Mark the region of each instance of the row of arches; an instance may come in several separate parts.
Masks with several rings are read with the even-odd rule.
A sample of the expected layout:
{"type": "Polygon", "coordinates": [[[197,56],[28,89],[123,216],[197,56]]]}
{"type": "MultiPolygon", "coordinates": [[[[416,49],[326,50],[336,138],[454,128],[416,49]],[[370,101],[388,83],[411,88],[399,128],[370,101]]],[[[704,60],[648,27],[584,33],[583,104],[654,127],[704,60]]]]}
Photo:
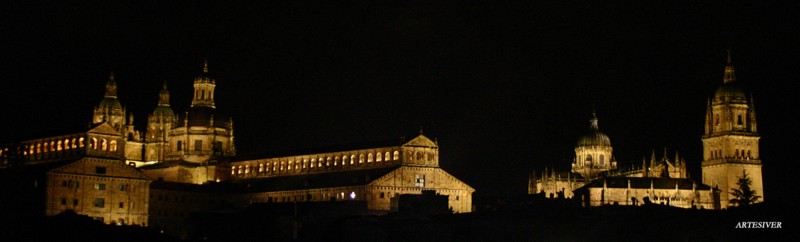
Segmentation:
{"type": "MultiPolygon", "coordinates": [[[[735,149],[733,158],[744,158],[748,159],[752,158],[750,150],[741,149],[735,149]]],[[[729,158],[723,155],[721,150],[712,150],[710,155],[712,159],[725,158],[729,158]]]]}
{"type": "Polygon", "coordinates": [[[400,151],[394,151],[393,153],[387,152],[381,152],[355,155],[331,156],[307,159],[309,158],[285,161],[266,161],[255,164],[240,165],[231,167],[231,175],[238,175],[256,173],[266,173],[295,172],[299,172],[305,170],[332,167],[341,167],[359,165],[367,163],[390,161],[395,161],[400,160],[400,151]]]}
{"type": "MultiPolygon", "coordinates": [[[[584,160],[581,160],[582,156],[578,155],[578,161],[582,162],[584,166],[589,166],[593,164],[594,162],[594,158],[591,154],[587,154],[584,160]]],[[[598,165],[603,166],[606,164],[606,158],[603,153],[598,156],[598,162],[594,165],[598,165]]]]}
{"type": "MultiPolygon", "coordinates": [[[[23,150],[23,155],[28,156],[40,155],[53,152],[68,151],[73,149],[84,148],[85,138],[81,137],[76,137],[70,138],[46,141],[42,141],[30,144],[24,145],[23,150]]],[[[93,137],[88,144],[88,148],[96,150],[101,150],[107,152],[116,152],[118,149],[118,142],[115,140],[110,140],[103,138],[100,139],[93,137]]]]}

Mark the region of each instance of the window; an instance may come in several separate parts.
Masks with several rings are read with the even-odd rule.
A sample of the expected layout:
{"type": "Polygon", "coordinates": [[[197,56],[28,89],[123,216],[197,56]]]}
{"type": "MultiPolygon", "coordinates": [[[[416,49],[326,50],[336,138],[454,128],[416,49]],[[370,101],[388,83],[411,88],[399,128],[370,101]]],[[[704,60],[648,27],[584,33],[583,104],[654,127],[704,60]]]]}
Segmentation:
{"type": "Polygon", "coordinates": [[[124,208],[124,202],[119,202],[119,208],[124,208]]]}
{"type": "Polygon", "coordinates": [[[737,114],[737,124],[739,125],[743,125],[743,121],[742,116],[740,113],[738,116],[737,114]]]}
{"type": "Polygon", "coordinates": [[[102,139],[101,142],[101,150],[106,151],[108,150],[107,140],[106,139],[102,139]]]}
{"type": "Polygon", "coordinates": [[[599,157],[600,159],[599,164],[601,165],[605,165],[605,158],[603,154],[602,153],[599,157]]]}
{"type": "Polygon", "coordinates": [[[262,163],[263,164],[259,164],[258,168],[258,172],[260,173],[264,171],[264,164],[262,163]]]}
{"type": "Polygon", "coordinates": [[[350,159],[350,163],[351,165],[354,164],[355,160],[356,162],[356,157],[355,155],[351,155],[350,159]]]}
{"type": "Polygon", "coordinates": [[[119,185],[119,191],[123,192],[128,191],[128,186],[130,185],[126,184],[123,184],[119,185]]]}
{"type": "Polygon", "coordinates": [[[215,141],[214,143],[213,150],[216,155],[221,155],[222,153],[222,142],[220,141],[215,141]]]}
{"type": "Polygon", "coordinates": [[[178,140],[180,141],[177,141],[176,147],[176,151],[181,151],[182,149],[182,141],[178,140]]]}
{"type": "Polygon", "coordinates": [[[78,204],[78,199],[73,199],[73,206],[78,206],[79,202],[78,204]]]}
{"type": "Polygon", "coordinates": [[[106,184],[102,183],[96,183],[94,187],[95,190],[105,190],[106,188],[106,184]]]}
{"type": "Polygon", "coordinates": [[[80,148],[83,148],[84,146],[84,138],[82,137],[80,137],[78,141],[78,144],[80,148]]]}
{"type": "Polygon", "coordinates": [[[117,142],[115,140],[111,140],[113,141],[110,141],[110,146],[109,151],[113,152],[117,151],[117,142]]]}
{"type": "Polygon", "coordinates": [[[373,154],[371,153],[368,154],[368,158],[367,162],[373,162],[373,154]]]}
{"type": "Polygon", "coordinates": [[[94,207],[103,208],[104,206],[104,198],[95,198],[93,201],[93,205],[94,207]]]}
{"type": "Polygon", "coordinates": [[[719,126],[720,121],[719,120],[719,115],[717,114],[715,114],[714,120],[715,126],[719,126]]]}
{"type": "Polygon", "coordinates": [[[423,175],[417,174],[416,176],[415,183],[415,187],[425,187],[425,175],[423,175]]]}
{"type": "Polygon", "coordinates": [[[360,154],[359,157],[359,163],[364,163],[364,154],[360,154]]]}
{"type": "Polygon", "coordinates": [[[98,174],[106,174],[106,167],[100,166],[96,166],[95,169],[95,173],[98,174]]]}
{"type": "Polygon", "coordinates": [[[61,151],[62,150],[62,146],[63,144],[61,140],[60,139],[57,143],[57,147],[56,147],[58,151],[61,151]]]}
{"type": "Polygon", "coordinates": [[[202,149],[202,140],[195,140],[195,141],[194,145],[195,143],[194,150],[197,151],[201,151],[202,149]]]}
{"type": "Polygon", "coordinates": [[[380,194],[380,198],[384,198],[385,196],[384,192],[381,192],[380,194]]]}
{"type": "Polygon", "coordinates": [[[376,162],[379,162],[383,160],[382,157],[382,153],[378,152],[376,155],[376,162]]]}
{"type": "Polygon", "coordinates": [[[400,159],[399,155],[399,151],[394,151],[393,160],[398,160],[400,159]]]}
{"type": "Polygon", "coordinates": [[[62,205],[66,205],[67,203],[67,199],[62,197],[60,200],[60,204],[62,205]]]}

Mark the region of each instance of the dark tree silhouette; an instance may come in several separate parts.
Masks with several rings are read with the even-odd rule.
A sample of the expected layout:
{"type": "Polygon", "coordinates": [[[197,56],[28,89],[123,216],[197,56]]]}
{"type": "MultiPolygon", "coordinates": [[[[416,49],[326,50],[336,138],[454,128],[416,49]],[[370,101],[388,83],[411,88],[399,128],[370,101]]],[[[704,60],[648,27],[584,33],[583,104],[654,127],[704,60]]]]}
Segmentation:
{"type": "Polygon", "coordinates": [[[743,169],[743,175],[738,179],[737,184],[740,187],[731,189],[732,191],[729,193],[734,197],[728,201],[735,206],[744,206],[755,203],[760,197],[755,191],[750,188],[752,182],[743,169]]]}

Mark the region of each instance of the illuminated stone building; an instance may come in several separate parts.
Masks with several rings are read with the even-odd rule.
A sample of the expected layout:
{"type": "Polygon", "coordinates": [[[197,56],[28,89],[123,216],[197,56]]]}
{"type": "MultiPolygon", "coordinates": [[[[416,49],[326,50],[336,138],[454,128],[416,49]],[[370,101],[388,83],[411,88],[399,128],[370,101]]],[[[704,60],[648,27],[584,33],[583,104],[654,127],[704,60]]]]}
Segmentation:
{"type": "Polygon", "coordinates": [[[654,151],[649,162],[643,159],[642,166],[637,169],[624,170],[618,169],[611,153],[612,149],[609,138],[597,128],[597,117],[591,119],[591,132],[579,139],[571,172],[557,172],[551,169],[538,174],[534,172],[528,181],[528,194],[543,194],[547,197],[577,198],[586,206],[597,206],[613,203],[624,205],[639,205],[644,203],[635,203],[646,198],[651,202],[686,208],[697,207],[720,209],[728,208],[731,189],[738,188],[737,181],[745,174],[752,180],[751,188],[760,196],[758,202],[763,201],[763,186],[757,128],[756,115],[752,97],[748,98],[744,91],[737,85],[733,66],[729,54],[723,77],[723,84],[717,88],[713,98],[708,100],[704,133],[702,137],[703,149],[702,174],[702,183],[689,179],[685,161],[676,154],[673,160],[668,159],[666,149],[662,158],[657,160],[654,151]],[[602,157],[612,157],[610,163],[605,161],[602,157]]]}
{"type": "Polygon", "coordinates": [[[133,114],[128,113],[117,97],[117,81],[112,72],[106,83],[104,97],[93,110],[90,128],[81,132],[8,144],[0,147],[0,171],[3,184],[21,184],[1,186],[14,194],[23,194],[30,199],[2,201],[5,208],[20,208],[33,214],[53,215],[69,210],[109,223],[157,226],[171,233],[178,234],[185,232],[189,214],[216,209],[242,209],[254,203],[281,202],[352,201],[365,203],[367,210],[378,213],[389,212],[392,199],[404,194],[436,194],[438,198],[446,198],[448,208],[457,213],[472,212],[472,194],[475,190],[439,167],[439,149],[438,144],[421,133],[409,141],[402,139],[358,145],[334,147],[297,153],[261,156],[254,158],[236,157],[233,120],[216,110],[215,97],[216,80],[209,75],[208,63],[204,62],[201,74],[194,79],[194,93],[189,110],[182,113],[174,111],[170,104],[170,94],[165,82],[159,92],[157,105],[147,119],[145,132],[134,130],[133,114]]]}
{"type": "Polygon", "coordinates": [[[752,96],[748,99],[743,90],[737,85],[733,66],[729,53],[723,79],[723,84],[718,87],[713,98],[708,101],[706,116],[705,132],[702,137],[703,147],[702,176],[704,183],[721,190],[721,208],[727,208],[731,189],[738,188],[737,183],[743,172],[753,181],[751,187],[760,197],[759,202],[764,200],[764,195],[761,169],[762,165],[759,153],[759,142],[760,136],[757,132],[756,114],[752,96]]]}

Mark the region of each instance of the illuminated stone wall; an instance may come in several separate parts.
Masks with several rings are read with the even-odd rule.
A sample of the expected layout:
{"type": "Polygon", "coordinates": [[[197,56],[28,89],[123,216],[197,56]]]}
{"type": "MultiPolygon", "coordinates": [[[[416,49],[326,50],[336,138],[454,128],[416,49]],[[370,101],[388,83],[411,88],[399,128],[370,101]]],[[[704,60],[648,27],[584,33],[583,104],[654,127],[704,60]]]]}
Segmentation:
{"type": "Polygon", "coordinates": [[[120,160],[97,158],[85,158],[47,172],[46,215],[55,215],[69,209],[81,214],[100,220],[107,224],[117,223],[122,224],[133,224],[146,226],[148,219],[148,199],[150,180],[133,167],[124,164],[120,160]]]}

